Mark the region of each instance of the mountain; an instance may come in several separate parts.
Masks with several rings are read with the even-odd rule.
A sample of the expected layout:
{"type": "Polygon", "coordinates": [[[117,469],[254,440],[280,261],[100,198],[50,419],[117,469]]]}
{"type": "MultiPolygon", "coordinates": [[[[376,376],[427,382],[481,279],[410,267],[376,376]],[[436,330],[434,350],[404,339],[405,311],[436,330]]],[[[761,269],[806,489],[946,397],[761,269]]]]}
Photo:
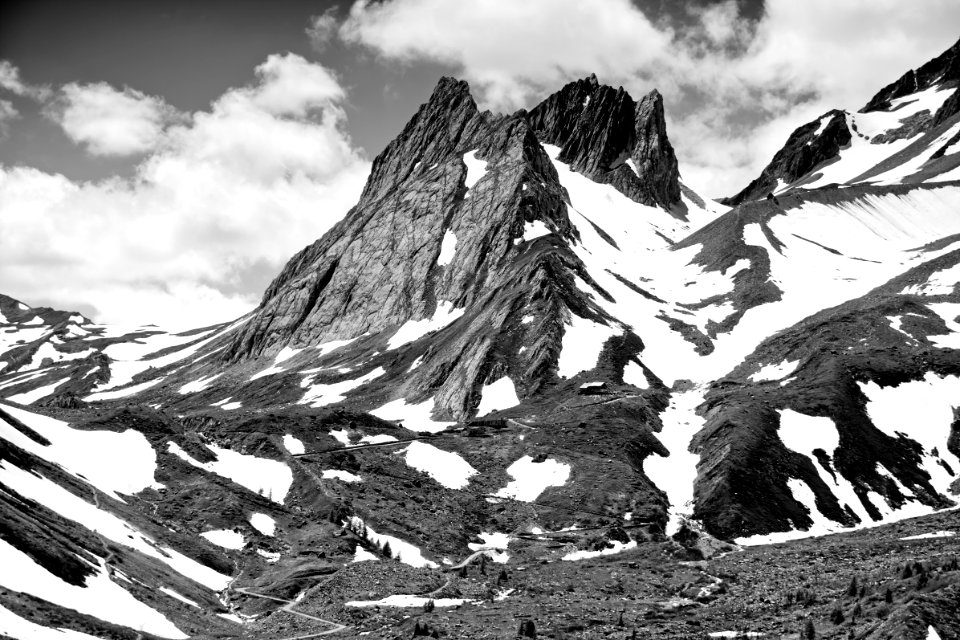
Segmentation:
{"type": "Polygon", "coordinates": [[[835,111],[799,129],[758,179],[725,206],[703,199],[682,182],[658,91],[638,99],[591,76],[568,84],[529,110],[504,115],[479,110],[466,83],[446,77],[376,160],[357,204],[331,230],[289,260],[253,311],[231,323],[173,334],[154,327],[112,327],[0,296],[0,561],[18,569],[0,576],[0,635],[81,633],[96,637],[305,637],[318,633],[502,637],[535,622],[555,637],[625,634],[623,613],[650,638],[733,633],[729,627],[769,634],[795,633],[804,616],[840,634],[836,608],[857,638],[958,638],[955,501],[960,493],[960,341],[960,200],[956,67],[957,46],[878,93],[860,114],[835,111]]]}
{"type": "Polygon", "coordinates": [[[960,135],[960,40],[947,51],[915,70],[910,70],[894,82],[882,89],[857,113],[838,110],[829,111],[819,118],[796,129],[758,177],[737,194],[725,200],[725,204],[734,205],[799,188],[812,189],[832,185],[880,184],[915,184],[934,181],[960,180],[960,159],[956,154],[960,135]]]}

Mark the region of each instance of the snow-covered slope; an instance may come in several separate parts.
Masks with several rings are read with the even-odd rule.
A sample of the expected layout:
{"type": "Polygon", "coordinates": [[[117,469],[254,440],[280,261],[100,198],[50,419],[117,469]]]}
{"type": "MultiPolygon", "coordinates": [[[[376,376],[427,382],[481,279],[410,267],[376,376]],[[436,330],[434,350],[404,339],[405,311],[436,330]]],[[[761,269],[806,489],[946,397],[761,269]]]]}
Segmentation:
{"type": "Polygon", "coordinates": [[[730,205],[788,192],[792,189],[812,189],[835,184],[844,185],[871,184],[882,185],[953,181],[960,179],[960,59],[960,40],[954,46],[915,71],[911,70],[895,82],[881,90],[858,112],[832,111],[796,129],[758,178],[729,200],[730,205]]]}

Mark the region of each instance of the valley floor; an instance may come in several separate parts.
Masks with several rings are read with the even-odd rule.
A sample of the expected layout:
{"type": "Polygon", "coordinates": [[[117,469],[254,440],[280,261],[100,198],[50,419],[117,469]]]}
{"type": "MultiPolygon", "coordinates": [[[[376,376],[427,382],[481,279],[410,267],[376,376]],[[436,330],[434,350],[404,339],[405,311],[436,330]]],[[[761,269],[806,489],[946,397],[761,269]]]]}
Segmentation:
{"type": "MultiPolygon", "coordinates": [[[[453,638],[513,638],[529,620],[539,638],[688,638],[733,637],[801,638],[813,628],[816,638],[941,638],[948,640],[960,637],[960,536],[960,513],[950,511],[863,531],[730,551],[708,560],[694,560],[690,551],[673,541],[649,540],[619,554],[571,562],[559,560],[554,550],[564,545],[563,538],[518,542],[509,565],[472,563],[465,572],[410,567],[390,560],[351,563],[306,592],[295,607],[298,612],[348,626],[335,637],[409,638],[418,635],[453,638]]],[[[280,639],[304,638],[332,630],[329,625],[292,613],[286,608],[262,614],[246,625],[241,637],[280,639]]],[[[252,610],[262,604],[235,592],[234,602],[252,610]]]]}

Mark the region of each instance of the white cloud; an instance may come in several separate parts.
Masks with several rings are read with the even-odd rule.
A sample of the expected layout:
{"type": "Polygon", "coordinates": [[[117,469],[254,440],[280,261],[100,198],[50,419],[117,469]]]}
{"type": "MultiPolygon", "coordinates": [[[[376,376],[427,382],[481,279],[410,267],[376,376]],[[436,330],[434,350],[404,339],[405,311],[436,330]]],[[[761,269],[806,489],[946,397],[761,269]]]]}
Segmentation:
{"type": "Polygon", "coordinates": [[[343,91],[329,71],[297,55],[272,56],[257,68],[256,83],[226,92],[209,109],[167,129],[153,151],[140,163],[135,179],[80,183],[29,168],[7,167],[0,170],[0,291],[21,299],[94,306],[103,320],[198,326],[210,322],[230,319],[255,306],[266,278],[273,277],[292,254],[321,235],[355,203],[369,168],[344,132],[343,91]]]}
{"type": "Polygon", "coordinates": [[[360,0],[353,7],[339,33],[345,40],[366,45],[386,57],[408,62],[426,59],[459,66],[485,106],[504,111],[530,105],[565,82],[595,72],[603,83],[622,85],[637,97],[655,87],[665,95],[671,136],[685,177],[710,195],[727,194],[745,185],[769,160],[793,128],[832,108],[858,109],[883,86],[947,48],[957,39],[956,25],[960,23],[960,4],[952,0],[930,0],[921,7],[896,0],[854,0],[838,3],[833,0],[767,0],[761,21],[749,24],[739,16],[735,1],[690,10],[694,25],[682,28],[652,22],[629,0],[528,0],[522,3],[473,2],[452,3],[441,0],[394,0],[375,4],[360,0]]]}
{"type": "Polygon", "coordinates": [[[0,100],[0,139],[6,136],[9,130],[9,123],[20,115],[12,103],[6,100],[0,100]]]}
{"type": "Polygon", "coordinates": [[[323,14],[311,17],[309,25],[305,31],[310,41],[313,48],[318,52],[323,52],[336,35],[338,27],[337,11],[337,7],[330,7],[323,14]]]}
{"type": "Polygon", "coordinates": [[[92,155],[109,156],[124,156],[145,153],[154,150],[162,140],[165,126],[176,117],[176,112],[161,99],[126,87],[122,90],[118,90],[105,83],[81,84],[71,83],[63,87],[56,104],[47,110],[48,116],[59,124],[72,142],[83,145],[92,155]]]}
{"type": "Polygon", "coordinates": [[[18,68],[7,60],[0,60],[0,88],[10,92],[18,96],[27,97],[40,101],[47,99],[50,95],[50,91],[48,87],[24,83],[20,77],[20,73],[18,68]]]}

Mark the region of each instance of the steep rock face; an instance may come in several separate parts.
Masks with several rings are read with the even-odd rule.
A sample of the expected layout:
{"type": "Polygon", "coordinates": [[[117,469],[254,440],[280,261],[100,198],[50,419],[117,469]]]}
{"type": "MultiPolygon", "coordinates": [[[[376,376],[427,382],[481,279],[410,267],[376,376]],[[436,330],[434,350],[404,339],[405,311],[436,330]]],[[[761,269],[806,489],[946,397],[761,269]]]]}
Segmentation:
{"type": "Polygon", "coordinates": [[[564,325],[572,311],[584,317],[604,317],[573,283],[575,275],[591,279],[561,239],[574,238],[556,171],[523,115],[495,118],[478,112],[465,84],[445,79],[400,135],[377,159],[361,200],[332,231],[293,258],[268,289],[258,310],[225,351],[224,358],[233,361],[277,353],[283,346],[295,349],[374,333],[383,335],[381,350],[390,351],[402,347],[392,336],[405,324],[447,318],[439,326],[449,325],[416,369],[390,393],[416,401],[435,394],[438,414],[462,418],[477,405],[477,384],[509,374],[523,395],[532,392],[553,375],[564,325]],[[525,239],[526,229],[535,223],[552,235],[525,239]],[[531,344],[520,356],[502,351],[514,343],[531,344]],[[525,314],[537,319],[533,324],[520,323],[525,314]]]}
{"type": "Polygon", "coordinates": [[[819,165],[837,157],[841,149],[851,142],[851,134],[843,111],[833,110],[795,130],[758,177],[739,193],[723,202],[730,205],[735,206],[747,201],[762,198],[784,185],[789,184],[801,178],[819,165]]]}
{"type": "Polygon", "coordinates": [[[734,206],[746,201],[761,198],[774,191],[779,193],[796,188],[814,189],[834,184],[854,184],[877,181],[882,184],[924,182],[951,171],[960,161],[960,157],[941,160],[948,145],[943,144],[954,134],[955,117],[960,111],[960,41],[947,51],[915,70],[910,70],[894,82],[882,89],[857,113],[831,111],[823,117],[796,130],[757,178],[736,195],[721,201],[734,206]],[[824,130],[825,117],[834,116],[824,130]]]}
{"type": "Polygon", "coordinates": [[[598,83],[595,76],[570,83],[532,109],[526,118],[542,140],[561,147],[560,160],[568,163],[577,171],[598,182],[610,184],[636,202],[668,208],[680,201],[679,171],[675,153],[667,137],[662,96],[654,90],[637,103],[622,88],[616,89],[598,83]]]}
{"type": "Polygon", "coordinates": [[[909,70],[901,77],[885,87],[872,97],[860,111],[862,113],[885,110],[891,108],[891,101],[937,85],[960,81],[960,40],[940,55],[915,70],[909,70]]]}

